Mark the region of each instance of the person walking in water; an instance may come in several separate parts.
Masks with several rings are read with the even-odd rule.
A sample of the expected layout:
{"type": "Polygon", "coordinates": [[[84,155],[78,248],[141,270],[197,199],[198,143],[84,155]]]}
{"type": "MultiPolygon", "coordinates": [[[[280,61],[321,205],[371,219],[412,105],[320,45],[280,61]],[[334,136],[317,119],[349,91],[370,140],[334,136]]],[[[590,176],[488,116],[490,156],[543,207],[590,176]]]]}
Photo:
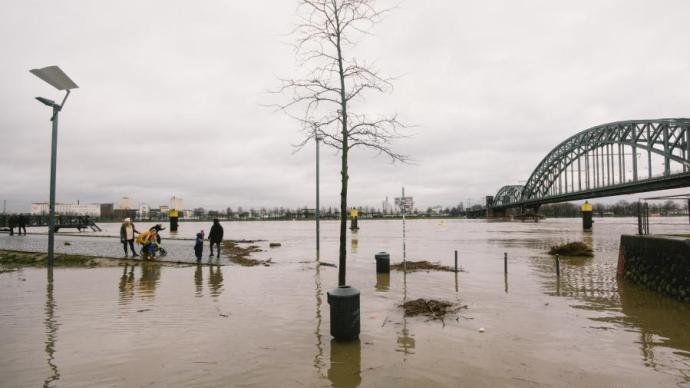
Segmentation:
{"type": "Polygon", "coordinates": [[[198,263],[199,262],[200,262],[202,258],[203,254],[203,242],[204,236],[203,231],[199,233],[197,233],[194,248],[195,255],[198,263]]]}
{"type": "Polygon", "coordinates": [[[213,257],[213,252],[214,245],[216,245],[217,251],[217,258],[219,258],[221,248],[220,248],[223,237],[224,231],[222,226],[217,218],[213,220],[213,224],[210,230],[208,239],[210,248],[210,256],[208,257],[213,257]]]}
{"type": "Polygon", "coordinates": [[[139,234],[135,227],[130,218],[125,218],[121,226],[120,231],[120,237],[125,253],[125,257],[128,257],[128,244],[132,252],[132,257],[137,257],[138,255],[135,250],[134,245],[135,233],[139,234]]]}

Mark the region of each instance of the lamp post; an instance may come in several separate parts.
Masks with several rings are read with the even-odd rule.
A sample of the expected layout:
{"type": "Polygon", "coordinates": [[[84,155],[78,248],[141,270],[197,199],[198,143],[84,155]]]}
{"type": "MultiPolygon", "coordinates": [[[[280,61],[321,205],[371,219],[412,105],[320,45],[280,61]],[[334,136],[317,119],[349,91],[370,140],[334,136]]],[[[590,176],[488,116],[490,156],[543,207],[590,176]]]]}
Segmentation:
{"type": "Polygon", "coordinates": [[[47,106],[51,107],[53,112],[51,117],[52,125],[51,160],[50,190],[49,219],[48,262],[48,267],[53,267],[53,262],[55,223],[55,197],[56,175],[57,134],[58,126],[58,116],[60,111],[63,107],[72,89],[79,88],[58,66],[50,66],[45,68],[29,70],[30,72],[57,89],[67,91],[60,105],[51,100],[41,97],[36,97],[37,100],[47,106]]]}
{"type": "Polygon", "coordinates": [[[317,262],[320,258],[320,185],[320,175],[319,164],[320,160],[319,155],[319,144],[320,138],[317,134],[315,137],[316,147],[316,207],[315,211],[316,229],[316,248],[317,262]]]}

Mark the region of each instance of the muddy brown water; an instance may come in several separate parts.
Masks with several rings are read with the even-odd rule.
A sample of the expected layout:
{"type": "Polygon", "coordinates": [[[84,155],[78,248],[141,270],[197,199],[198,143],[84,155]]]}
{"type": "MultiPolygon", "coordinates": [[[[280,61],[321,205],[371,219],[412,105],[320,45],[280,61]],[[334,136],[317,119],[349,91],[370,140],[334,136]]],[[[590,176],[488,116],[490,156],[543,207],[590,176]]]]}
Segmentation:
{"type": "MultiPolygon", "coordinates": [[[[348,283],[361,290],[361,340],[342,344],[331,341],[326,291],[337,285],[337,268],[314,265],[313,222],[259,222],[225,223],[226,236],[236,239],[265,239],[258,244],[264,251],[252,257],[272,260],[272,267],[243,267],[221,260],[218,265],[177,267],[142,264],[112,268],[25,268],[0,274],[0,387],[47,386],[83,387],[106,386],[372,387],[437,387],[456,386],[479,387],[598,386],[643,387],[690,386],[690,306],[618,281],[614,275],[620,234],[636,232],[635,219],[598,219],[591,234],[583,233],[578,219],[531,223],[472,220],[419,220],[407,222],[406,257],[411,260],[427,260],[453,265],[453,251],[458,248],[462,273],[428,272],[375,274],[375,252],[390,251],[392,263],[402,259],[401,221],[362,221],[358,233],[348,234],[348,283]],[[443,324],[420,317],[406,318],[399,304],[417,298],[433,298],[469,306],[443,324]],[[562,259],[560,279],[556,279],[553,258],[545,253],[552,244],[582,240],[594,246],[594,258],[562,259]],[[503,252],[509,253],[509,274],[503,274],[503,252]],[[269,248],[268,242],[281,242],[281,248],[269,248]]],[[[118,239],[79,237],[59,233],[57,248],[75,253],[122,255],[118,239]]],[[[322,262],[337,263],[337,222],[322,222],[322,262]]],[[[41,249],[45,236],[12,237],[0,234],[0,249],[41,249]]],[[[687,219],[652,219],[652,232],[688,232],[687,219]]],[[[164,241],[180,259],[191,256],[193,241],[164,241]]],[[[178,237],[190,237],[208,224],[182,223],[178,237]]],[[[118,224],[104,224],[103,236],[117,234],[118,224]]]]}

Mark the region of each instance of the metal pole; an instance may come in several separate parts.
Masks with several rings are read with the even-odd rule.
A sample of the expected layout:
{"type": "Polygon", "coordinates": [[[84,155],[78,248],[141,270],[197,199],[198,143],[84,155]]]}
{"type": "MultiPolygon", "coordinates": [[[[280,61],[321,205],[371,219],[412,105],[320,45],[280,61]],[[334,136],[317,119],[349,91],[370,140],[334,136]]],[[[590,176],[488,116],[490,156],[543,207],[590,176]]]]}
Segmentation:
{"type": "Polygon", "coordinates": [[[632,178],[633,182],[637,182],[638,178],[637,165],[637,147],[636,142],[637,144],[636,126],[633,126],[632,131],[632,174],[633,174],[632,178]]]}
{"type": "Polygon", "coordinates": [[[52,267],[53,265],[55,222],[55,202],[56,180],[56,168],[57,146],[58,124],[58,117],[60,106],[54,104],[53,108],[52,125],[51,163],[50,188],[49,217],[49,229],[48,236],[49,234],[48,247],[48,267],[52,267]]]}
{"type": "Polygon", "coordinates": [[[638,201],[637,205],[637,209],[638,229],[638,235],[642,235],[643,234],[642,223],[642,205],[640,201],[638,201]]]}
{"type": "Polygon", "coordinates": [[[458,270],[458,252],[459,251],[455,250],[455,255],[454,259],[455,267],[455,271],[457,274],[458,270]]]}
{"type": "MultiPolygon", "coordinates": [[[[582,172],[580,160],[582,158],[577,158],[577,191],[582,191],[582,172]]],[[[573,188],[573,191],[575,191],[575,188],[573,188]]]]}
{"type": "Polygon", "coordinates": [[[504,252],[504,273],[506,273],[507,275],[508,269],[507,257],[508,258],[507,252],[504,252]]]}
{"type": "Polygon", "coordinates": [[[652,169],[651,154],[651,150],[654,145],[650,140],[650,130],[648,126],[647,131],[647,143],[648,163],[648,178],[651,179],[652,177],[652,169]]]}
{"type": "Polygon", "coordinates": [[[405,273],[406,271],[406,243],[405,236],[406,232],[405,227],[405,209],[406,205],[405,200],[405,194],[404,187],[402,187],[402,192],[401,207],[402,211],[403,233],[403,263],[405,273]]]}
{"type": "Polygon", "coordinates": [[[669,146],[669,139],[668,126],[664,125],[663,131],[664,153],[664,176],[669,176],[670,174],[670,162],[669,153],[670,155],[669,146]]]}
{"type": "Polygon", "coordinates": [[[320,137],[316,136],[316,197],[316,208],[315,212],[316,226],[316,245],[317,261],[320,256],[320,190],[320,186],[319,153],[319,138],[320,137]]]}
{"type": "Polygon", "coordinates": [[[557,253],[556,258],[556,269],[557,277],[560,277],[560,263],[559,256],[557,253]]]}

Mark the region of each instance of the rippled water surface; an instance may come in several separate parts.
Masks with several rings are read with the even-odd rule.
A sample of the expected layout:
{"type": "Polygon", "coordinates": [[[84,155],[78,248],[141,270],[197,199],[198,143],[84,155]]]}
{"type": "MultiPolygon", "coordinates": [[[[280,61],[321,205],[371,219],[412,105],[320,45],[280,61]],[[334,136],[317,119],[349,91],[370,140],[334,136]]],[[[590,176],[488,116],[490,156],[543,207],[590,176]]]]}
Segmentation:
{"type": "MultiPolygon", "coordinates": [[[[315,266],[313,222],[225,222],[226,239],[262,239],[257,243],[263,250],[257,257],[272,259],[272,267],[239,267],[222,259],[209,265],[159,265],[151,262],[110,268],[25,268],[0,274],[0,387],[42,386],[88,387],[101,386],[220,386],[407,387],[462,386],[481,387],[512,386],[596,386],[647,387],[690,386],[690,306],[618,281],[615,276],[620,234],[635,234],[636,226],[634,219],[597,219],[593,233],[582,233],[579,219],[526,223],[477,220],[415,220],[407,223],[406,255],[409,260],[425,259],[451,265],[457,248],[464,273],[422,272],[376,276],[373,255],[380,250],[389,251],[394,263],[402,259],[401,221],[363,221],[359,232],[348,235],[348,283],[361,290],[361,340],[345,344],[331,342],[326,291],[337,286],[337,268],[315,266]],[[468,307],[444,322],[404,317],[399,305],[405,300],[423,297],[447,300],[468,307]],[[556,279],[553,258],[544,253],[551,244],[582,239],[594,246],[595,258],[561,260],[562,278],[556,279]],[[503,273],[503,253],[509,254],[509,275],[503,273]],[[268,248],[269,241],[283,243],[280,248],[268,248]]],[[[117,238],[119,224],[103,224],[103,233],[57,234],[57,251],[118,257],[124,254],[117,238]]],[[[172,260],[194,262],[191,237],[210,223],[183,223],[177,236],[163,235],[172,260]]],[[[13,236],[0,235],[0,249],[45,250],[45,235],[13,236]]],[[[322,222],[322,262],[337,263],[337,222],[322,222]]],[[[689,232],[686,218],[653,219],[652,232],[689,232]]]]}

